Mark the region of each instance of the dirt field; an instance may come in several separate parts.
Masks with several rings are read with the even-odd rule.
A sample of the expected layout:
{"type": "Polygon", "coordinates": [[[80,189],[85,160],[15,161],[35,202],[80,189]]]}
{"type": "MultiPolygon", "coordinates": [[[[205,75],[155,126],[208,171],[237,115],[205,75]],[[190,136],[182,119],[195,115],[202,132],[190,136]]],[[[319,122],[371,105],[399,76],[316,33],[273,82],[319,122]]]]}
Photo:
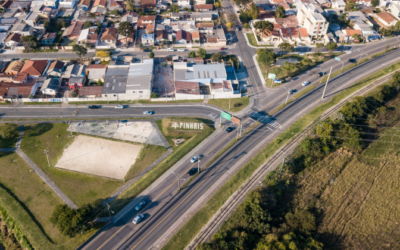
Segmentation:
{"type": "Polygon", "coordinates": [[[100,176],[116,179],[124,179],[124,177],[130,168],[135,162],[137,156],[138,156],[141,146],[120,142],[79,135],[68,148],[66,148],[62,156],[55,167],[58,168],[100,176]]]}
{"type": "Polygon", "coordinates": [[[164,60],[160,60],[158,64],[155,65],[155,74],[153,85],[153,92],[157,92],[160,96],[161,97],[169,97],[174,96],[175,90],[173,78],[173,72],[172,68],[168,65],[164,67],[162,64],[167,62],[164,60]]]}

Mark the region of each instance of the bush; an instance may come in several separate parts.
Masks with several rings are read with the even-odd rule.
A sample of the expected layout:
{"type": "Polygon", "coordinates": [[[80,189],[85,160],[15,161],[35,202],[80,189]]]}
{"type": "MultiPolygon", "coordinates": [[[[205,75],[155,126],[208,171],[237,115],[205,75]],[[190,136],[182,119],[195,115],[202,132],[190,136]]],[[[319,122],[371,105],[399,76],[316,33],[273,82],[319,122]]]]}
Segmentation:
{"type": "Polygon", "coordinates": [[[0,135],[5,139],[12,139],[18,137],[19,134],[18,129],[18,125],[14,123],[6,123],[2,126],[0,126],[0,135]]]}
{"type": "Polygon", "coordinates": [[[149,58],[154,58],[154,52],[150,52],[149,54],[149,58]]]}
{"type": "Polygon", "coordinates": [[[78,233],[82,233],[90,229],[91,225],[90,218],[93,211],[93,205],[87,204],[76,210],[73,209],[64,204],[62,205],[57,205],[54,210],[50,218],[50,222],[57,227],[62,234],[70,237],[74,237],[78,233]]]}
{"type": "Polygon", "coordinates": [[[158,98],[159,96],[159,94],[155,92],[154,92],[152,93],[151,94],[151,98],[158,98]]]}

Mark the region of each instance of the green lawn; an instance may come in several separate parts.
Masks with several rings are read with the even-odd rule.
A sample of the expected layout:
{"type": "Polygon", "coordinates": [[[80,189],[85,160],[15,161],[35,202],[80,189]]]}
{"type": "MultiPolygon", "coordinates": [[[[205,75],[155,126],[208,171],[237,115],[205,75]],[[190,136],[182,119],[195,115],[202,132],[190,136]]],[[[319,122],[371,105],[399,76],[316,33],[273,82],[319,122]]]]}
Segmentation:
{"type": "Polygon", "coordinates": [[[261,47],[269,47],[271,48],[275,46],[271,45],[258,45],[255,37],[253,33],[246,33],[247,39],[248,37],[249,42],[252,46],[261,47]]]}
{"type": "Polygon", "coordinates": [[[242,98],[222,99],[210,99],[208,102],[208,104],[217,106],[221,108],[230,112],[237,112],[248,106],[250,99],[247,97],[242,97],[242,98]],[[229,101],[230,103],[230,110],[229,107],[229,101]]]}
{"type": "Polygon", "coordinates": [[[0,153],[0,205],[7,211],[35,249],[75,249],[93,234],[93,230],[83,235],[78,235],[73,238],[61,235],[58,230],[50,223],[49,218],[55,206],[64,202],[44,183],[36,173],[29,173],[30,167],[15,153],[0,153]]]}
{"type": "Polygon", "coordinates": [[[48,166],[44,150],[49,150],[48,156],[51,166],[55,165],[61,156],[66,145],[72,143],[73,139],[67,129],[68,125],[59,123],[54,124],[48,123],[38,124],[24,125],[25,134],[21,144],[21,149],[42,169],[69,198],[79,206],[88,203],[97,202],[101,202],[108,197],[120,187],[125,182],[116,180],[67,171],[61,170],[48,166]]]}
{"type": "Polygon", "coordinates": [[[189,243],[209,220],[232,194],[253,174],[255,170],[271,156],[281,147],[287,143],[293,136],[299,133],[309,124],[316,119],[327,110],[340,102],[344,98],[381,77],[391,72],[400,68],[400,63],[396,63],[369,76],[361,80],[337,94],[329,101],[327,103],[321,104],[298,120],[282,133],[274,140],[265,147],[231,178],[227,183],[223,185],[211,199],[174,235],[162,249],[167,250],[184,249],[189,243]]]}
{"type": "MultiPolygon", "coordinates": [[[[122,208],[150,185],[166,171],[188,153],[202,141],[210,135],[214,130],[214,122],[212,121],[200,118],[166,118],[161,120],[157,120],[156,123],[167,140],[173,151],[169,156],[142,177],[110,204],[116,212],[122,209],[122,208]],[[199,123],[203,123],[203,129],[201,133],[197,133],[188,131],[183,132],[177,131],[171,126],[174,122],[199,123]],[[185,142],[177,146],[176,147],[171,139],[186,139],[185,142]]],[[[184,129],[176,129],[180,131],[184,129]]]]}

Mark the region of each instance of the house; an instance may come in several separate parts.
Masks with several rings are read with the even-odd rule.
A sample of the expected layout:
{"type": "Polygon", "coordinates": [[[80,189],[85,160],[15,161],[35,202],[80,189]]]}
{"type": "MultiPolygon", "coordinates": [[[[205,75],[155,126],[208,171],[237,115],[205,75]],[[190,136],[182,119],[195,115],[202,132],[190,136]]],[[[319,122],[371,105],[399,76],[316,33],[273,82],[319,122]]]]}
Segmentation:
{"type": "Polygon", "coordinates": [[[156,0],[141,0],[140,4],[140,8],[146,11],[149,10],[153,10],[156,6],[156,0]]]}
{"type": "Polygon", "coordinates": [[[81,0],[78,5],[78,7],[77,5],[78,9],[88,10],[90,6],[91,2],[91,0],[81,0]]]}
{"type": "Polygon", "coordinates": [[[62,73],[62,78],[65,79],[69,79],[73,77],[75,77],[84,76],[86,71],[86,65],[74,64],[68,66],[67,67],[63,74],[62,73]]]}
{"type": "Polygon", "coordinates": [[[191,9],[191,7],[190,0],[178,0],[178,5],[181,10],[185,8],[191,9]]]}
{"type": "Polygon", "coordinates": [[[347,39],[354,40],[354,38],[352,36],[356,34],[356,35],[361,36],[362,34],[361,30],[356,30],[352,28],[349,27],[345,27],[347,28],[342,30],[342,31],[347,37],[347,39]]]}
{"type": "Polygon", "coordinates": [[[176,34],[176,43],[179,44],[186,44],[191,42],[192,40],[191,35],[192,34],[183,30],[179,30],[176,34]]]}
{"type": "Polygon", "coordinates": [[[10,5],[9,9],[18,9],[22,11],[29,10],[29,9],[31,5],[31,1],[15,1],[10,5]]]}
{"type": "Polygon", "coordinates": [[[380,12],[382,13],[377,13],[376,12],[375,17],[386,26],[388,27],[390,26],[394,26],[398,20],[392,14],[384,12],[380,12]]]}
{"type": "Polygon", "coordinates": [[[82,30],[78,38],[77,43],[78,44],[85,44],[96,45],[97,40],[98,38],[98,34],[96,34],[97,26],[93,26],[86,29],[82,30]]]}
{"type": "Polygon", "coordinates": [[[106,99],[113,100],[119,100],[120,98],[124,99],[126,94],[126,85],[127,83],[129,66],[125,65],[109,65],[106,73],[103,87],[102,92],[102,97],[106,99]]]}
{"type": "Polygon", "coordinates": [[[49,7],[55,9],[57,9],[58,5],[58,1],[60,0],[45,0],[44,2],[44,6],[49,7]]]}
{"type": "Polygon", "coordinates": [[[124,46],[128,44],[125,43],[133,43],[134,41],[134,32],[130,33],[132,34],[128,34],[128,36],[120,35],[118,37],[118,41],[117,39],[118,45],[124,46]]]}
{"type": "Polygon", "coordinates": [[[195,31],[191,33],[192,38],[193,42],[197,42],[196,43],[200,42],[200,35],[199,31],[195,31]]]}
{"type": "Polygon", "coordinates": [[[28,60],[24,65],[19,73],[25,73],[29,75],[29,76],[33,78],[37,78],[43,74],[48,64],[48,60],[28,60]]]}
{"type": "Polygon", "coordinates": [[[105,28],[101,35],[99,40],[96,46],[96,48],[108,48],[108,49],[112,48],[116,48],[117,38],[117,29],[115,28],[105,28]]]}
{"type": "Polygon", "coordinates": [[[91,13],[93,13],[95,15],[105,15],[107,12],[107,8],[105,7],[100,6],[96,6],[92,8],[90,12],[91,13]]]}
{"type": "Polygon", "coordinates": [[[330,8],[332,4],[331,3],[330,1],[326,0],[316,0],[319,5],[323,8],[330,8]]]}
{"type": "Polygon", "coordinates": [[[141,42],[143,46],[153,46],[154,44],[154,34],[152,33],[150,34],[142,34],[141,42]]]}
{"type": "Polygon", "coordinates": [[[344,10],[346,5],[346,3],[342,0],[334,0],[330,1],[332,2],[332,8],[335,9],[344,10]]]}
{"type": "Polygon", "coordinates": [[[74,90],[78,88],[82,87],[85,81],[85,76],[80,76],[76,77],[71,77],[68,82],[69,88],[72,90],[74,90]]]}
{"type": "Polygon", "coordinates": [[[126,87],[126,99],[134,100],[137,99],[150,99],[154,75],[153,71],[154,67],[154,63],[153,59],[147,59],[140,63],[132,63],[129,65],[128,76],[126,87]]]}
{"type": "Polygon", "coordinates": [[[107,70],[107,65],[95,64],[90,64],[86,69],[86,74],[89,81],[90,82],[95,82],[102,81],[104,82],[105,75],[107,70]]]}
{"type": "Polygon", "coordinates": [[[207,36],[206,34],[206,39],[208,44],[214,44],[218,43],[218,38],[217,36],[212,34],[208,34],[207,36]]]}
{"type": "Polygon", "coordinates": [[[227,41],[225,33],[223,29],[221,28],[217,29],[216,28],[216,33],[218,42],[219,44],[226,45],[227,41]]]}
{"type": "Polygon", "coordinates": [[[16,76],[12,74],[0,73],[0,82],[13,82],[13,78],[16,76]]]}
{"type": "Polygon", "coordinates": [[[107,0],[95,0],[93,6],[94,7],[100,6],[101,7],[105,8],[107,4],[107,0]]]}
{"type": "Polygon", "coordinates": [[[64,68],[65,63],[57,60],[52,62],[51,62],[47,71],[47,75],[54,77],[61,77],[63,68],[64,68]]]}
{"type": "Polygon", "coordinates": [[[140,16],[138,19],[138,27],[141,28],[147,28],[145,27],[149,24],[155,24],[155,22],[156,16],[151,16],[143,15],[145,16],[140,16]]]}
{"type": "Polygon", "coordinates": [[[131,14],[126,14],[122,17],[121,18],[121,22],[128,22],[133,24],[138,23],[138,16],[130,15],[131,14]]]}
{"type": "Polygon", "coordinates": [[[25,22],[25,21],[22,20],[14,24],[10,32],[13,33],[17,33],[23,36],[29,36],[34,34],[34,32],[33,27],[32,27],[25,22]]]}
{"type": "Polygon", "coordinates": [[[202,33],[213,34],[214,30],[214,23],[212,22],[208,22],[210,23],[196,23],[196,27],[198,28],[199,33],[202,33]]]}
{"type": "Polygon", "coordinates": [[[15,60],[16,61],[12,61],[4,72],[4,73],[8,74],[12,74],[14,75],[18,74],[24,65],[24,63],[23,61],[15,60]]]}
{"type": "Polygon", "coordinates": [[[84,22],[76,21],[72,21],[70,26],[63,31],[62,37],[66,37],[69,39],[78,39],[81,32],[82,28],[84,24],[84,22]]]}
{"type": "Polygon", "coordinates": [[[71,9],[75,8],[75,6],[77,3],[77,1],[75,0],[60,0],[59,4],[59,8],[71,9]]]}
{"type": "Polygon", "coordinates": [[[124,9],[124,3],[123,1],[119,1],[111,0],[108,6],[106,7],[110,10],[108,11],[117,10],[118,10],[119,13],[122,13],[124,9]]]}
{"type": "Polygon", "coordinates": [[[283,40],[281,36],[280,29],[284,27],[283,26],[279,24],[274,24],[273,23],[274,27],[272,31],[268,31],[266,30],[262,33],[261,38],[264,42],[268,42],[270,44],[279,44],[283,42],[283,40]]]}
{"type": "Polygon", "coordinates": [[[304,28],[306,28],[309,36],[315,38],[322,38],[327,39],[326,35],[328,28],[329,24],[322,14],[318,13],[314,5],[312,4],[305,4],[301,2],[296,3],[296,5],[298,9],[297,16],[298,23],[304,28]]]}
{"type": "Polygon", "coordinates": [[[0,101],[4,101],[4,98],[8,97],[7,96],[9,87],[13,85],[13,83],[12,82],[8,82],[0,81],[0,101]]]}
{"type": "Polygon", "coordinates": [[[14,47],[20,45],[22,41],[21,40],[22,35],[17,33],[12,33],[6,38],[8,39],[5,39],[4,43],[6,47],[14,47]]]}
{"type": "Polygon", "coordinates": [[[147,25],[145,31],[146,29],[146,33],[150,34],[148,33],[154,33],[155,25],[156,24],[149,24],[147,25]]]}
{"type": "Polygon", "coordinates": [[[79,91],[79,97],[82,98],[92,98],[101,97],[102,93],[103,86],[82,86],[79,91]]]}
{"type": "Polygon", "coordinates": [[[208,13],[191,13],[190,16],[189,20],[200,21],[212,21],[213,19],[213,18],[212,14],[208,13]]]}
{"type": "Polygon", "coordinates": [[[29,74],[25,73],[21,73],[21,72],[19,73],[14,77],[13,82],[16,83],[26,83],[32,79],[34,79],[29,77],[29,74]]]}
{"type": "Polygon", "coordinates": [[[157,30],[156,33],[156,43],[160,44],[164,42],[167,42],[168,40],[168,32],[165,30],[157,30]]]}
{"type": "Polygon", "coordinates": [[[57,33],[53,32],[55,33],[45,33],[42,37],[42,43],[47,44],[53,44],[57,35],[57,33]]]}
{"type": "Polygon", "coordinates": [[[52,78],[48,78],[50,79],[45,80],[43,84],[40,89],[43,95],[46,95],[55,96],[59,87],[59,83],[60,83],[59,79],[52,78]]]}
{"type": "Polygon", "coordinates": [[[212,11],[213,9],[213,5],[211,4],[197,4],[199,5],[195,5],[195,10],[203,12],[201,11],[212,11]]]}
{"type": "Polygon", "coordinates": [[[186,11],[182,11],[177,13],[173,12],[170,13],[171,19],[176,20],[186,20],[190,18],[190,13],[186,11]]]}
{"type": "Polygon", "coordinates": [[[10,98],[28,98],[35,95],[38,86],[35,82],[31,82],[29,83],[25,83],[13,84],[9,86],[7,93],[7,97],[10,98]]]}

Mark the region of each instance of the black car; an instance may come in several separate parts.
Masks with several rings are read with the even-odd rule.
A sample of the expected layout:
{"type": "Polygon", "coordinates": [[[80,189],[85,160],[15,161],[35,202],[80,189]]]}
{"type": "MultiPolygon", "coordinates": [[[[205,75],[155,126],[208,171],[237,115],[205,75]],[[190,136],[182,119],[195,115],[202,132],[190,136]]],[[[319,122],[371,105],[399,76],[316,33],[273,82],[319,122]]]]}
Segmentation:
{"type": "Polygon", "coordinates": [[[151,50],[149,49],[145,49],[142,51],[147,52],[151,52],[151,50]]]}
{"type": "Polygon", "coordinates": [[[318,75],[320,77],[321,77],[325,74],[323,72],[319,72],[318,75]]]}
{"type": "Polygon", "coordinates": [[[350,63],[355,63],[356,61],[356,59],[352,58],[348,60],[350,63]]]}
{"type": "Polygon", "coordinates": [[[234,127],[228,127],[226,130],[227,133],[229,133],[234,130],[234,127]]]}
{"type": "Polygon", "coordinates": [[[191,176],[195,175],[197,173],[198,169],[196,168],[191,168],[193,169],[189,170],[188,175],[191,176]]]}
{"type": "Polygon", "coordinates": [[[288,93],[292,94],[298,91],[296,89],[292,89],[288,91],[290,92],[288,93]]]}
{"type": "Polygon", "coordinates": [[[98,105],[97,105],[92,105],[87,108],[92,109],[98,109],[102,107],[98,105]]]}

